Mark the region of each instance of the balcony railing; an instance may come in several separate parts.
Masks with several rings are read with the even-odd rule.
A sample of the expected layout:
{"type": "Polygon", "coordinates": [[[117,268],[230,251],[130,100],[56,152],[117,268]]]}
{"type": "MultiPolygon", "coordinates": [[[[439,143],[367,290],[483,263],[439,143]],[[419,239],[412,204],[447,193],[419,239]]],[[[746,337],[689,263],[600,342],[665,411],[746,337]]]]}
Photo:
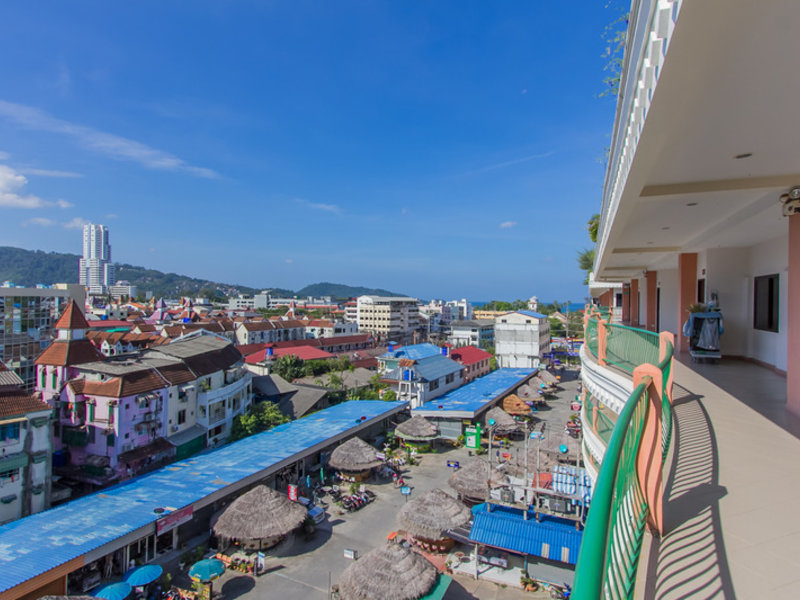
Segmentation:
{"type": "MultiPolygon", "coordinates": [[[[607,316],[587,308],[585,322],[587,349],[601,365],[612,364],[632,374],[635,388],[618,417],[609,438],[605,420],[601,438],[608,442],[595,486],[577,565],[573,597],[577,599],[618,598],[632,598],[645,527],[647,522],[655,532],[663,532],[662,498],[663,494],[662,468],[669,446],[672,430],[672,374],[673,340],[670,333],[656,334],[623,326],[609,324],[607,316]],[[596,344],[589,343],[590,335],[596,336],[596,344]]],[[[584,408],[597,412],[590,397],[584,408]]]]}

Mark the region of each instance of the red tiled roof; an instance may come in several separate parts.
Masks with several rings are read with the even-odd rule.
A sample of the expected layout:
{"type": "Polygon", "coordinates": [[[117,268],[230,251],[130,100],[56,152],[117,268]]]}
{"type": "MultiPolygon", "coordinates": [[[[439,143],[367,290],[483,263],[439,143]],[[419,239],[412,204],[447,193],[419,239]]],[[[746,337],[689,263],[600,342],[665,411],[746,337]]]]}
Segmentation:
{"type": "Polygon", "coordinates": [[[327,347],[348,344],[367,343],[372,339],[372,335],[367,333],[363,334],[357,334],[342,336],[323,337],[319,339],[320,345],[322,347],[327,347]]]}
{"type": "Polygon", "coordinates": [[[303,346],[320,347],[321,345],[320,340],[312,338],[310,339],[296,340],[292,340],[277,342],[270,344],[273,348],[291,348],[303,346]]]}
{"type": "Polygon", "coordinates": [[[243,356],[247,356],[256,352],[263,350],[267,347],[267,343],[257,343],[255,344],[247,344],[239,345],[235,346],[240,352],[243,356]]]}
{"type": "MultiPolygon", "coordinates": [[[[281,348],[273,347],[273,357],[278,358],[285,355],[294,355],[303,360],[313,360],[334,358],[334,355],[311,346],[298,346],[287,348],[281,348]]],[[[245,360],[248,364],[256,364],[265,360],[266,358],[267,349],[265,349],[247,356],[245,360]]]]}
{"type": "Polygon", "coordinates": [[[23,390],[0,393],[0,418],[6,418],[23,415],[32,412],[51,410],[48,405],[32,395],[25,394],[23,390]]]}
{"type": "Polygon", "coordinates": [[[168,382],[152,369],[145,369],[112,378],[102,382],[94,381],[84,381],[82,393],[86,395],[94,395],[107,397],[120,398],[168,387],[168,382]]]}
{"type": "Polygon", "coordinates": [[[474,346],[464,346],[451,350],[450,358],[463,365],[471,365],[491,358],[491,354],[481,349],[474,346]]]}
{"type": "Polygon", "coordinates": [[[56,340],[47,347],[36,359],[35,364],[40,365],[48,365],[63,366],[80,364],[102,360],[105,358],[95,347],[89,339],[82,339],[80,340],[56,340]]]}
{"type": "Polygon", "coordinates": [[[74,300],[71,299],[65,310],[56,322],[55,327],[57,329],[88,329],[89,326],[83,313],[77,305],[74,300]]]}

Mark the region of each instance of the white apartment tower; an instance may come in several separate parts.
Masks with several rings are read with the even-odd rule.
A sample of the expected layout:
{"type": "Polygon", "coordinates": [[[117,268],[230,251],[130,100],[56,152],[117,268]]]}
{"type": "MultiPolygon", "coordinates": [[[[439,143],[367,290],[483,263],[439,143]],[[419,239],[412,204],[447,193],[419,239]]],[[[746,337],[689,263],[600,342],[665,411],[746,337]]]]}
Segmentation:
{"type": "Polygon", "coordinates": [[[83,226],[83,256],[79,263],[79,283],[89,288],[90,293],[105,293],[109,287],[115,283],[115,275],[114,266],[111,260],[111,249],[109,241],[109,232],[107,227],[103,225],[88,224],[83,226]]]}

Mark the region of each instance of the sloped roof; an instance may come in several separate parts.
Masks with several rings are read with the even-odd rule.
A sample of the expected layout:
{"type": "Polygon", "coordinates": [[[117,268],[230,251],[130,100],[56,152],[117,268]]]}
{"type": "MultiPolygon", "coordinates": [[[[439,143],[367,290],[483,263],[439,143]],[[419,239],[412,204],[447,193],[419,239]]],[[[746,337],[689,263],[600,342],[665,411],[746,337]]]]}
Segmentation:
{"type": "Polygon", "coordinates": [[[492,358],[491,354],[475,346],[470,345],[451,350],[451,359],[459,362],[464,365],[471,365],[492,358]]]}
{"type": "Polygon", "coordinates": [[[313,386],[301,385],[295,385],[296,391],[291,395],[281,400],[279,404],[279,409],[288,416],[294,419],[298,419],[302,417],[311,410],[319,402],[326,396],[329,390],[313,386]]]}
{"type": "Polygon", "coordinates": [[[149,368],[114,377],[102,382],[96,381],[84,380],[82,393],[86,395],[93,395],[116,398],[121,398],[169,387],[168,382],[153,369],[149,368]]]}
{"type": "Polygon", "coordinates": [[[462,365],[442,355],[435,355],[418,362],[415,368],[416,372],[421,379],[430,381],[438,379],[447,375],[460,372],[462,368],[462,365]]]}
{"type": "Polygon", "coordinates": [[[32,412],[47,411],[52,410],[48,405],[35,397],[26,393],[21,389],[17,391],[5,392],[0,392],[0,418],[6,418],[24,415],[32,412]]]}
{"type": "MultiPolygon", "coordinates": [[[[273,348],[273,357],[276,358],[287,355],[294,355],[303,360],[317,360],[334,358],[334,355],[314,347],[307,345],[302,345],[289,348],[273,348]]],[[[263,349],[246,357],[245,361],[249,364],[256,364],[266,360],[267,354],[267,349],[263,349]]]]}
{"type": "Polygon", "coordinates": [[[57,321],[54,327],[57,329],[67,329],[71,330],[78,329],[88,329],[89,325],[83,313],[74,300],[70,300],[66,308],[57,321]]]}
{"type": "Polygon", "coordinates": [[[437,345],[427,343],[405,346],[383,354],[380,358],[391,359],[407,358],[414,360],[420,360],[432,356],[441,354],[441,350],[437,345]]]}
{"type": "Polygon", "coordinates": [[[281,395],[293,393],[298,389],[295,386],[276,374],[256,376],[252,379],[254,388],[260,393],[269,399],[276,398],[281,395]]]}
{"type": "Polygon", "coordinates": [[[79,340],[56,340],[47,347],[36,359],[35,364],[40,365],[50,365],[61,366],[74,365],[92,362],[104,359],[102,353],[87,339],[79,340]]]}

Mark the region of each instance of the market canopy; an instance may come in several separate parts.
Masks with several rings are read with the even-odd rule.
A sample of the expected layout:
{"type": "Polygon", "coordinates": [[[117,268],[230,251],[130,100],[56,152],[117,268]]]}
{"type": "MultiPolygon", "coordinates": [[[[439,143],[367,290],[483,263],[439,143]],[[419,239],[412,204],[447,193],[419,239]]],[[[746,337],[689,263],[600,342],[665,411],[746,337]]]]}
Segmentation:
{"type": "Polygon", "coordinates": [[[395,435],[402,439],[412,441],[430,441],[439,437],[438,431],[435,425],[423,416],[418,415],[398,425],[395,429],[395,435]]]}
{"type": "Polygon", "coordinates": [[[280,493],[264,485],[259,485],[236,499],[226,508],[213,525],[213,530],[216,535],[227,539],[246,540],[263,540],[285,535],[303,523],[308,511],[303,505],[289,500],[288,496],[280,493]]]}
{"type": "Polygon", "coordinates": [[[356,472],[368,470],[381,464],[381,461],[376,457],[376,449],[357,437],[353,437],[335,449],[330,456],[329,463],[332,467],[343,471],[356,472]]]}
{"type": "Polygon", "coordinates": [[[437,582],[438,571],[431,563],[419,554],[397,544],[392,544],[372,550],[346,568],[339,580],[339,589],[342,600],[383,600],[387,598],[394,600],[417,600],[429,593],[437,582]]]}
{"type": "Polygon", "coordinates": [[[414,536],[430,540],[438,540],[446,536],[448,530],[466,525],[470,519],[470,511],[464,504],[440,489],[433,489],[418,496],[403,505],[397,516],[397,520],[401,527],[414,536]]]}

